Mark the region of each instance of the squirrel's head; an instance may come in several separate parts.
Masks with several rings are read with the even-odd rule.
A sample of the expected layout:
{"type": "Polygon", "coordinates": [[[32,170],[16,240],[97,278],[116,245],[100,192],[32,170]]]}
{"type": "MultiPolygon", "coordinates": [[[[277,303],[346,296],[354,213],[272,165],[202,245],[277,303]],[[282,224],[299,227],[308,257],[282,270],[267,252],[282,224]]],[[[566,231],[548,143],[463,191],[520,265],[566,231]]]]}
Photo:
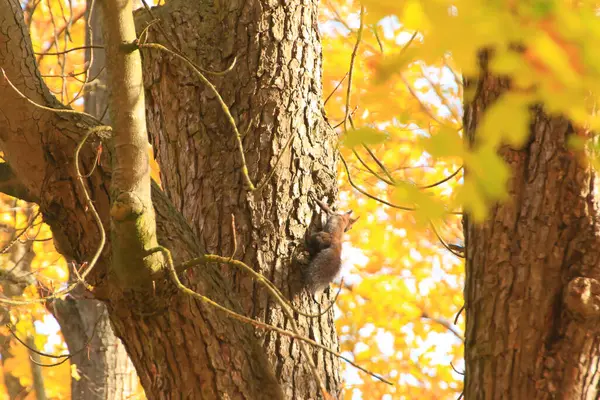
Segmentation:
{"type": "Polygon", "coordinates": [[[351,218],[350,215],[352,214],[352,210],[340,215],[341,219],[342,219],[342,223],[344,227],[344,232],[346,232],[350,230],[352,226],[360,217],[355,218],[351,218]]]}

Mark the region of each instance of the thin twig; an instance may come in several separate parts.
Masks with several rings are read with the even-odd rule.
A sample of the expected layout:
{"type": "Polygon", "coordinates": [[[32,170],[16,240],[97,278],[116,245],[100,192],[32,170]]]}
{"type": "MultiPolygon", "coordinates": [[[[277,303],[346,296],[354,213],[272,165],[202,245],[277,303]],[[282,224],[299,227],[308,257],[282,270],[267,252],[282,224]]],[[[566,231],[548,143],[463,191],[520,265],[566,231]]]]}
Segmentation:
{"type": "Polygon", "coordinates": [[[91,176],[95,170],[99,162],[100,156],[101,158],[102,149],[101,145],[100,145],[97,150],[96,157],[94,158],[94,162],[91,169],[90,170],[87,174],[83,175],[84,178],[88,178],[91,177],[91,176]]]}
{"type": "Polygon", "coordinates": [[[408,207],[396,205],[385,200],[379,198],[369,193],[362,189],[354,183],[349,172],[348,166],[344,157],[340,155],[343,164],[347,175],[348,176],[348,180],[351,186],[360,193],[372,199],[390,207],[406,211],[414,211],[417,209],[408,207]]]}
{"type": "MultiPolygon", "coordinates": [[[[331,128],[335,129],[334,130],[341,126],[345,123],[346,119],[343,119],[343,120],[331,128]]],[[[349,116],[350,120],[351,118],[354,114],[358,108],[358,106],[355,106],[355,107],[350,114],[349,116]]]]}
{"type": "Polygon", "coordinates": [[[395,183],[386,178],[382,176],[371,168],[362,158],[355,148],[353,148],[352,151],[355,156],[359,161],[367,170],[367,171],[381,181],[389,185],[394,185],[395,183]]]}
{"type": "Polygon", "coordinates": [[[363,143],[362,145],[369,154],[374,161],[386,175],[388,178],[392,183],[392,185],[396,185],[396,181],[390,172],[385,166],[379,159],[366,144],[363,143]]]}
{"type": "Polygon", "coordinates": [[[152,19],[158,22],[158,28],[165,38],[170,46],[176,50],[176,51],[181,52],[179,48],[173,40],[171,40],[171,39],[162,26],[161,22],[160,24],[160,19],[156,17],[148,4],[146,0],[142,0],[142,3],[146,11],[150,16],[152,19]]]}
{"type": "Polygon", "coordinates": [[[429,185],[424,186],[420,186],[419,189],[429,189],[440,185],[448,181],[457,175],[463,168],[463,166],[462,166],[455,171],[455,172],[443,179],[439,181],[429,185]]]}
{"type": "Polygon", "coordinates": [[[381,53],[384,53],[383,44],[380,38],[377,28],[377,24],[376,23],[371,25],[371,29],[375,37],[379,47],[381,53]]]}
{"type": "MultiPolygon", "coordinates": [[[[367,192],[363,189],[356,185],[352,178],[346,161],[344,157],[340,154],[340,158],[344,166],[348,180],[351,186],[360,193],[372,199],[390,207],[406,211],[416,211],[416,208],[407,207],[405,206],[401,206],[394,204],[382,199],[375,196],[367,192]]],[[[455,211],[451,211],[447,214],[454,215],[462,215],[462,212],[455,211]]]]}
{"type": "Polygon", "coordinates": [[[38,55],[42,55],[40,54],[54,56],[63,55],[70,52],[75,51],[89,49],[104,49],[104,46],[94,45],[90,45],[88,46],[80,46],[56,52],[35,53],[33,54],[38,55]]]}
{"type": "MultiPolygon", "coordinates": [[[[69,104],[70,105],[80,97],[89,79],[89,72],[94,62],[94,51],[90,49],[89,56],[89,61],[87,65],[86,72],[84,76],[84,80],[80,88],[76,94],[73,99],[69,104]]],[[[89,46],[93,49],[94,48],[93,39],[93,33],[91,23],[92,16],[94,10],[95,0],[91,0],[89,7],[89,11],[88,16],[86,22],[87,33],[90,42],[89,46]]]]}
{"type": "Polygon", "coordinates": [[[111,127],[103,126],[102,122],[92,115],[87,113],[71,109],[58,109],[45,106],[37,103],[22,93],[10,80],[7,76],[3,68],[0,67],[0,71],[1,71],[4,78],[14,91],[21,97],[31,104],[41,109],[48,111],[60,113],[76,114],[84,116],[90,118],[106,129],[111,127]]]}
{"type": "Polygon", "coordinates": [[[458,371],[455,367],[451,361],[450,364],[450,365],[454,372],[455,372],[460,375],[465,375],[464,371],[462,372],[458,371]]]}
{"type": "Polygon", "coordinates": [[[324,107],[333,95],[339,88],[342,84],[348,75],[348,72],[346,72],[346,73],[343,77],[331,92],[327,97],[324,102],[324,107]]]}
{"type": "Polygon", "coordinates": [[[28,229],[30,229],[37,218],[40,214],[40,213],[39,209],[37,212],[25,228],[23,228],[21,232],[16,235],[11,241],[0,250],[0,254],[5,254],[20,238],[22,236],[26,233],[28,229]]]}
{"type": "MultiPolygon", "coordinates": [[[[47,53],[46,52],[52,48],[54,44],[55,43],[50,43],[47,48],[40,53],[35,53],[35,54],[40,56],[37,58],[37,63],[39,64],[43,58],[47,53]]],[[[78,14],[73,18],[73,22],[76,22],[85,15],[85,9],[78,14]]],[[[56,33],[59,35],[62,34],[63,31],[68,28],[68,24],[60,28],[56,33]]]]}
{"type": "MultiPolygon", "coordinates": [[[[182,284],[177,275],[177,271],[181,271],[194,266],[213,262],[227,264],[239,267],[251,273],[258,283],[268,286],[268,280],[261,274],[257,272],[242,262],[237,260],[229,260],[228,258],[215,255],[205,255],[185,262],[175,267],[169,250],[162,246],[158,246],[149,250],[148,253],[153,253],[159,251],[165,255],[171,276],[177,287],[185,293],[202,301],[226,313],[231,317],[260,328],[270,330],[291,338],[299,340],[321,349],[339,358],[375,378],[390,385],[394,385],[382,377],[360,366],[343,355],[296,332],[287,330],[241,315],[186,287],[182,284]]],[[[296,327],[294,320],[292,315],[288,314],[288,307],[282,307],[283,312],[290,321],[292,328],[296,327]]],[[[278,300],[278,295],[276,291],[270,293],[278,300]]]]}
{"type": "Polygon", "coordinates": [[[465,340],[461,333],[457,331],[455,327],[449,322],[444,319],[440,318],[432,317],[427,313],[426,312],[422,312],[421,318],[429,320],[438,324],[442,326],[452,333],[452,334],[464,343],[466,341],[465,340]]]}
{"type": "Polygon", "coordinates": [[[233,260],[234,256],[237,251],[237,238],[235,220],[235,216],[232,212],[231,217],[231,225],[233,240],[233,250],[231,255],[229,259],[229,261],[233,260]]]}
{"type": "MultiPolygon", "coordinates": [[[[393,185],[397,184],[395,179],[392,175],[391,173],[372,151],[367,145],[363,143],[363,147],[364,147],[371,157],[385,174],[392,183],[393,185]]],[[[349,120],[352,121],[352,118],[349,120]]]]}
{"type": "Polygon", "coordinates": [[[422,65],[420,66],[421,74],[424,79],[426,79],[429,84],[436,94],[440,100],[452,115],[459,124],[461,120],[459,113],[455,109],[450,103],[446,97],[441,91],[439,87],[434,83],[426,73],[422,65]]]}
{"type": "MultiPolygon", "coordinates": [[[[159,30],[163,35],[170,46],[183,56],[190,62],[194,64],[197,69],[204,73],[219,76],[224,75],[231,71],[235,65],[237,61],[237,57],[234,57],[230,65],[225,69],[221,71],[212,71],[201,67],[195,63],[191,61],[168,35],[162,25],[162,22],[160,18],[156,17],[147,3],[146,0],[142,0],[145,9],[152,19],[157,22],[157,26],[159,30]]],[[[149,29],[150,25],[154,25],[154,23],[150,23],[145,29],[149,29]]]]}
{"type": "Polygon", "coordinates": [[[52,367],[60,365],[80,353],[87,349],[95,335],[98,325],[101,320],[102,316],[101,314],[96,321],[93,327],[92,331],[85,344],[79,349],[74,352],[70,352],[65,354],[57,355],[42,352],[36,349],[29,346],[21,339],[17,336],[16,332],[12,329],[11,324],[6,324],[6,326],[15,339],[20,343],[31,351],[41,356],[52,358],[62,358],[64,359],[56,363],[50,364],[46,364],[40,363],[34,360],[30,356],[30,360],[34,363],[40,366],[45,367],[52,367]]]}
{"type": "Polygon", "coordinates": [[[348,132],[347,125],[347,121],[350,111],[350,100],[352,87],[352,83],[354,64],[359,46],[361,41],[364,23],[364,14],[365,8],[361,3],[360,20],[360,25],[357,33],[357,37],[356,42],[351,55],[350,64],[348,74],[348,85],[347,90],[345,110],[344,121],[344,132],[348,132]]]}
{"type": "MultiPolygon", "coordinates": [[[[183,285],[179,279],[170,251],[166,247],[158,246],[153,249],[149,250],[149,253],[160,251],[164,255],[173,280],[176,285],[181,291],[217,308],[225,312],[229,315],[243,322],[249,323],[255,326],[275,331],[288,336],[300,339],[304,337],[300,334],[293,317],[287,307],[282,307],[282,311],[288,317],[292,332],[287,331],[242,315],[231,310],[196,292],[183,285]]],[[[309,352],[304,342],[300,342],[300,348],[308,364],[311,371],[321,390],[324,397],[327,397],[327,392],[325,386],[309,352]]],[[[228,262],[233,264],[233,260],[228,262]]]]}
{"type": "Polygon", "coordinates": [[[440,242],[448,251],[454,255],[459,258],[465,258],[464,255],[458,253],[453,250],[440,235],[437,230],[433,222],[434,221],[429,220],[430,225],[433,231],[437,238],[440,242]]]}
{"type": "MultiPolygon", "coordinates": [[[[287,307],[298,314],[310,318],[318,318],[326,312],[322,312],[315,314],[306,313],[298,309],[291,304],[273,282],[272,282],[262,274],[256,271],[246,264],[241,261],[230,258],[226,260],[222,257],[215,255],[206,255],[202,257],[193,259],[183,263],[176,269],[180,271],[211,260],[214,262],[221,262],[237,268],[248,273],[250,275],[272,295],[282,307],[287,307]]],[[[337,299],[337,295],[334,301],[334,303],[337,299]]],[[[328,307],[328,310],[332,307],[328,307]]]]}
{"type": "Polygon", "coordinates": [[[425,104],[419,97],[415,91],[413,89],[410,84],[404,76],[403,74],[399,74],[402,81],[412,96],[417,100],[419,104],[421,109],[434,121],[439,125],[442,126],[447,126],[449,125],[439,120],[433,113],[425,104]]]}
{"type": "Polygon", "coordinates": [[[459,310],[456,315],[454,321],[454,325],[457,325],[458,318],[459,318],[462,312],[465,308],[465,305],[463,305],[459,310]]]}
{"type": "MultiPolygon", "coordinates": [[[[86,200],[86,205],[91,212],[95,220],[100,232],[100,242],[96,251],[88,265],[87,269],[81,274],[80,279],[83,280],[89,274],[96,264],[105,245],[106,241],[106,234],[100,218],[86,188],[79,166],[79,153],[84,144],[91,134],[102,131],[111,130],[111,127],[99,125],[88,130],[76,147],[74,161],[77,178],[80,184],[86,200]]],[[[45,301],[56,298],[69,293],[81,283],[78,281],[48,296],[36,299],[24,300],[16,300],[0,297],[0,303],[3,303],[15,306],[32,304],[45,302],[45,301]]],[[[59,110],[49,109],[53,111],[75,111],[73,110],[59,110]]],[[[81,114],[81,112],[74,112],[81,114]]]]}

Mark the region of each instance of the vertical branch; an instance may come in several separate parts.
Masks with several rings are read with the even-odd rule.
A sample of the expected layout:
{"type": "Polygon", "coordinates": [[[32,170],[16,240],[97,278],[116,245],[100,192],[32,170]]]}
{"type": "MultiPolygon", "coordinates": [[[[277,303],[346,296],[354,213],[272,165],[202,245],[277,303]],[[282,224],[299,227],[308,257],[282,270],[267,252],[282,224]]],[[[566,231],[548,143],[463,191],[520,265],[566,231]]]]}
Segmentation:
{"type": "MultiPolygon", "coordinates": [[[[44,384],[44,379],[42,375],[42,368],[40,364],[41,359],[39,354],[34,351],[30,350],[30,359],[31,369],[33,381],[33,385],[35,392],[36,396],[36,400],[47,400],[44,384]]],[[[28,336],[26,340],[27,346],[31,349],[36,349],[36,347],[33,336],[28,336]]]]}
{"type": "Polygon", "coordinates": [[[114,147],[113,174],[111,192],[111,234],[113,246],[113,267],[119,281],[126,287],[139,287],[150,283],[150,273],[159,269],[156,256],[145,258],[146,250],[157,245],[155,217],[150,195],[151,182],[145,114],[145,109],[140,52],[134,44],[136,37],[131,0],[102,0],[103,24],[108,79],[110,116],[114,129],[113,143],[114,147]]]}

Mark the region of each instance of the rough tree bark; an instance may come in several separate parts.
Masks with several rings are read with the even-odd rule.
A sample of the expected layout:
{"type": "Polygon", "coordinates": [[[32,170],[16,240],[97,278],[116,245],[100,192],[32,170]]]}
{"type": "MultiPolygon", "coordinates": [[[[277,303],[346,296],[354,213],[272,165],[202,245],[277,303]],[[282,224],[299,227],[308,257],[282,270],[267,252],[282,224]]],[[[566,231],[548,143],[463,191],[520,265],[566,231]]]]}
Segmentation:
{"type": "MultiPolygon", "coordinates": [[[[548,116],[540,105],[531,109],[532,118],[529,142],[520,151],[505,146],[499,151],[513,171],[509,186],[510,201],[493,207],[485,223],[477,225],[465,219],[465,234],[467,251],[465,299],[466,319],[466,358],[465,398],[470,399],[595,399],[599,397],[598,384],[600,286],[597,176],[584,158],[568,149],[566,145],[568,136],[579,133],[565,118],[548,116]]],[[[481,77],[470,82],[469,86],[478,87],[475,99],[465,104],[464,128],[472,144],[477,141],[475,130],[482,114],[511,85],[487,72],[484,58],[481,77]]]]}
{"type": "MultiPolygon", "coordinates": [[[[313,212],[308,200],[309,189],[332,200],[336,193],[334,136],[323,121],[321,110],[321,63],[316,0],[282,5],[267,1],[189,2],[175,0],[155,11],[172,42],[199,65],[210,70],[222,70],[236,60],[233,70],[223,76],[210,76],[244,134],[243,141],[250,178],[256,183],[270,172],[280,151],[286,151],[273,177],[261,191],[249,192],[245,186],[235,136],[213,94],[179,61],[152,50],[143,52],[148,126],[161,168],[164,192],[153,188],[159,243],[172,250],[176,264],[207,252],[229,256],[234,251],[231,215],[235,215],[237,247],[234,257],[247,263],[286,290],[292,266],[291,254],[302,237],[313,212]],[[290,135],[296,136],[289,150],[283,147],[290,135]]],[[[299,399],[320,398],[319,391],[295,340],[251,328],[176,290],[164,272],[138,277],[152,285],[122,285],[111,268],[110,242],[89,279],[95,296],[106,303],[116,334],[123,340],[149,398],[274,398],[299,399]]],[[[14,172],[30,196],[38,199],[45,221],[51,225],[60,252],[79,263],[89,259],[97,247],[99,234],[76,180],[73,163],[75,146],[94,121],[80,115],[50,112],[35,107],[15,93],[5,80],[0,80],[0,144],[14,172]]],[[[284,328],[289,326],[278,307],[266,297],[260,287],[245,274],[223,266],[207,264],[183,274],[187,286],[236,311],[284,328]]],[[[61,107],[44,86],[36,69],[17,0],[0,0],[0,62],[10,80],[33,101],[56,109],[61,107]]],[[[105,140],[103,160],[86,182],[108,232],[111,142],[105,140]]],[[[302,333],[329,347],[337,348],[332,312],[316,319],[297,318],[302,333]]],[[[314,361],[330,394],[339,395],[339,360],[320,350],[312,350],[314,361]]],[[[81,152],[82,170],[90,171],[100,139],[92,137],[81,152]]],[[[301,298],[300,308],[316,312],[326,305],[326,298],[301,298]]],[[[169,43],[152,27],[148,39],[169,43]]],[[[138,30],[151,18],[141,12],[138,30]]]]}

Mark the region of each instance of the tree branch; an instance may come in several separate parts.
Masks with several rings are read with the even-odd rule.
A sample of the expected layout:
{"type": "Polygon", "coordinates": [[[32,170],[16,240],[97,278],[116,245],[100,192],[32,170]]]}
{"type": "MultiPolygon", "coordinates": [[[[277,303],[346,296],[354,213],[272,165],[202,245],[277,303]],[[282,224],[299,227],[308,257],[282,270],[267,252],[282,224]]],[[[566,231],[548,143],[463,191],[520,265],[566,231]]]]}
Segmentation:
{"type": "Polygon", "coordinates": [[[101,4],[103,8],[103,29],[105,41],[107,78],[109,90],[109,108],[114,130],[113,142],[114,146],[113,171],[111,190],[111,233],[113,240],[113,262],[112,266],[117,278],[124,287],[131,288],[147,286],[151,285],[151,275],[162,267],[160,254],[147,257],[147,249],[157,246],[155,215],[151,198],[150,162],[148,154],[148,136],[146,128],[145,106],[140,53],[136,46],[131,45],[137,40],[131,0],[102,0],[101,4]]]}

